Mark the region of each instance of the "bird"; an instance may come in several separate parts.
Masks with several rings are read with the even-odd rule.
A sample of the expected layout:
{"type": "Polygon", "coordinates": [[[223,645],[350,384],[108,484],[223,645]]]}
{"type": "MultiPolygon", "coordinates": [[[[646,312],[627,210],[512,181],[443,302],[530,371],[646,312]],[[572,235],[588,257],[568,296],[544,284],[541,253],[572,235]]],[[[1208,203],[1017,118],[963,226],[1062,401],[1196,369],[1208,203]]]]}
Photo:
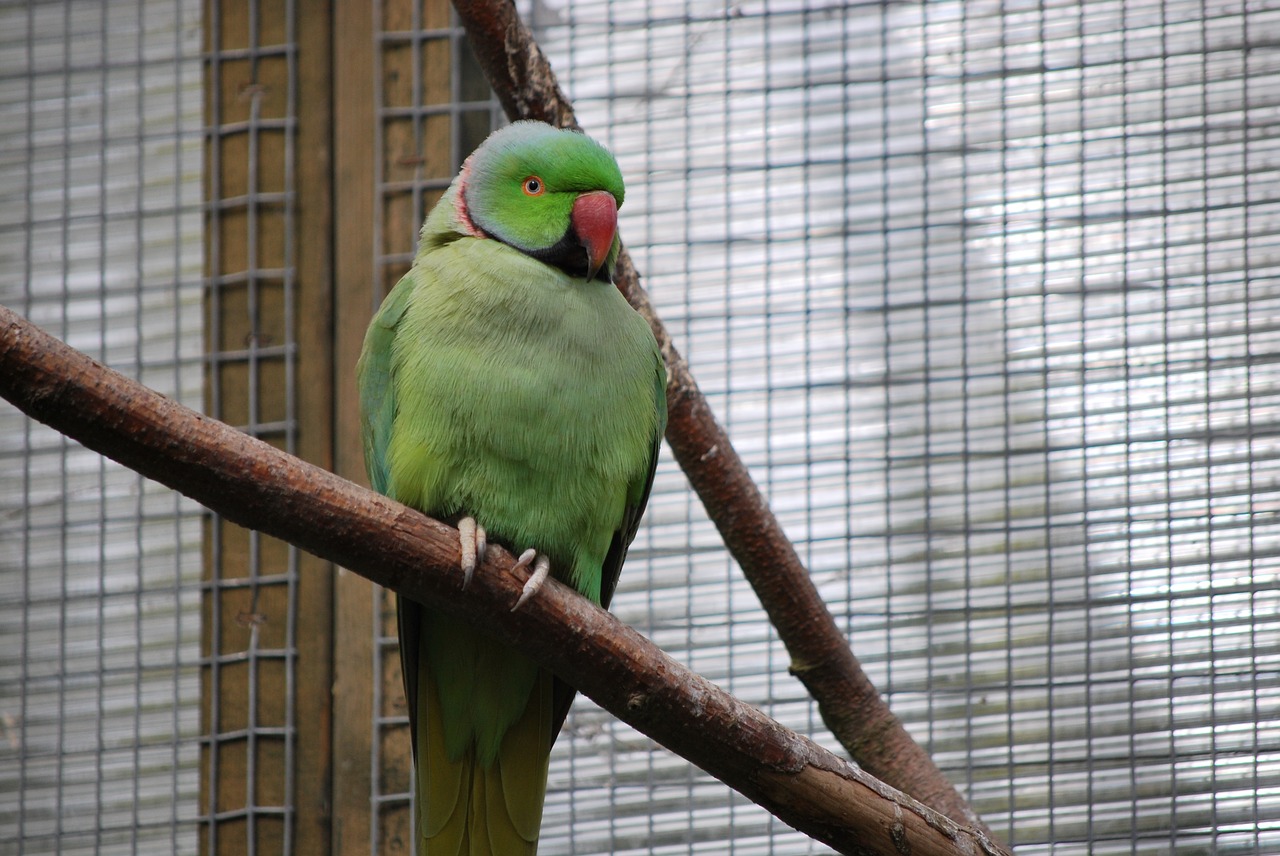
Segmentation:
{"type": "MultiPolygon", "coordinates": [[[[369,325],[356,370],[367,478],[379,493],[458,527],[464,588],[493,542],[507,548],[530,577],[513,608],[519,608],[551,575],[606,608],[650,493],[667,417],[664,358],[648,324],[613,284],[621,245],[616,224],[625,189],[617,162],[608,150],[582,132],[521,120],[493,132],[469,157],[422,225],[413,265],[385,298],[369,325]]],[[[575,690],[532,660],[456,618],[403,597],[397,600],[399,639],[415,770],[416,854],[436,856],[512,856],[537,853],[550,752],[575,690]]]]}

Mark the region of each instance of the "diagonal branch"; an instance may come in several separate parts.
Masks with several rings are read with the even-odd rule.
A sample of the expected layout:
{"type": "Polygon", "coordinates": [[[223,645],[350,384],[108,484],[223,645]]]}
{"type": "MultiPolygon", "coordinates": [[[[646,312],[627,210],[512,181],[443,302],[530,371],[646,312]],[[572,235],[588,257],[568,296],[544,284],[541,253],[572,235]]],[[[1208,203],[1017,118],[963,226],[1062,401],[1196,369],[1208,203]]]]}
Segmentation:
{"type": "Polygon", "coordinates": [[[231,520],[285,540],[361,574],[398,593],[462,617],[556,671],[610,712],[702,767],[799,830],[843,852],[865,854],[1003,854],[982,830],[963,827],[796,735],[672,660],[637,632],[554,580],[517,612],[510,612],[524,581],[510,571],[513,557],[493,547],[465,593],[460,590],[458,535],[454,529],[180,405],[85,356],[0,305],[0,394],[27,413],[96,451],[193,498],[231,520]]]}
{"type": "MultiPolygon", "coordinates": [[[[667,360],[668,444],[769,615],[792,659],[791,671],[808,689],[832,733],[864,769],[960,822],[984,825],[923,749],[911,738],[864,672],[798,556],[710,408],[639,283],[639,276],[624,249],[619,265],[618,286],[650,324],[667,360]]],[[[561,127],[579,128],[574,113],[546,59],[510,0],[454,0],[454,5],[467,30],[471,44],[510,119],[536,118],[561,127]]]]}

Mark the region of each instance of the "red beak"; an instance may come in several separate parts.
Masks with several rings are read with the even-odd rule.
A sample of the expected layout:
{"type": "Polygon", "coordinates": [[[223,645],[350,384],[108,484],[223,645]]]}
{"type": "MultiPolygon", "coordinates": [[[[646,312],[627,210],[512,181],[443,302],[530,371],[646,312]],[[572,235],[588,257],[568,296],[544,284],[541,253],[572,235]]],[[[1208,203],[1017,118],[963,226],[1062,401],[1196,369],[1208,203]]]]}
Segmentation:
{"type": "Polygon", "coordinates": [[[572,228],[586,251],[588,263],[587,280],[593,279],[606,261],[613,245],[617,230],[617,202],[611,193],[602,190],[585,193],[578,196],[573,205],[571,217],[572,228]]]}

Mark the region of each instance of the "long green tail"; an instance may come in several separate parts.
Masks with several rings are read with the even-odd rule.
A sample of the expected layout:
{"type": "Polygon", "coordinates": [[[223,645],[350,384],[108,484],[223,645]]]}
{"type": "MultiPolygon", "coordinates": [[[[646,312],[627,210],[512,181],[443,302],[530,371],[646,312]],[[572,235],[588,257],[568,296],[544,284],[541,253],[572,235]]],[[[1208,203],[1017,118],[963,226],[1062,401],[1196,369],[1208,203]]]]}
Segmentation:
{"type": "MultiPolygon", "coordinates": [[[[532,856],[536,853],[546,786],[553,713],[553,676],[540,668],[522,715],[507,729],[492,763],[484,764],[473,743],[452,757],[447,747],[442,704],[436,680],[431,676],[425,651],[404,657],[404,666],[416,665],[414,678],[406,681],[406,689],[415,695],[410,700],[410,718],[414,736],[415,771],[417,791],[417,856],[532,856]]],[[[460,626],[451,628],[452,645],[464,649],[474,641],[466,638],[471,629],[460,626]]],[[[402,657],[406,640],[413,647],[423,644],[426,634],[412,633],[402,641],[402,657]]],[[[415,603],[408,612],[422,614],[415,603]]],[[[402,633],[406,623],[402,602],[402,633]]]]}

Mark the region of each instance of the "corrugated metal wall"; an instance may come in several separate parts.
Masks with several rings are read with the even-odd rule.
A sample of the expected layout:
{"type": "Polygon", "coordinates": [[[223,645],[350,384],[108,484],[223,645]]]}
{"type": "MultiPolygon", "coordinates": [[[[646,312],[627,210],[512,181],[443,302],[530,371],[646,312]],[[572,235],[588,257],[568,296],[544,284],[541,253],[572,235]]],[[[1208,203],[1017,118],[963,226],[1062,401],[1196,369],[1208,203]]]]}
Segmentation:
{"type": "MultiPolygon", "coordinates": [[[[573,1],[535,6],[531,19],[585,126],[611,144],[629,181],[622,231],[658,309],[890,705],[1019,853],[1272,852],[1280,848],[1280,628],[1275,526],[1280,475],[1276,251],[1280,244],[1280,44],[1280,8],[1191,2],[865,4],[780,2],[707,4],[573,1]]],[[[545,834],[548,852],[809,853],[812,845],[582,702],[558,748],[545,834]]],[[[663,464],[648,521],[620,585],[613,609],[690,665],[792,726],[828,741],[752,595],[670,465],[663,464]]]]}
{"type": "MultiPolygon", "coordinates": [[[[4,405],[0,407],[0,853],[192,853],[197,806],[200,508],[77,445],[4,405]]],[[[199,3],[114,2],[3,5],[0,15],[0,301],[89,354],[188,404],[199,406],[202,381],[201,89],[199,3]]]]}

